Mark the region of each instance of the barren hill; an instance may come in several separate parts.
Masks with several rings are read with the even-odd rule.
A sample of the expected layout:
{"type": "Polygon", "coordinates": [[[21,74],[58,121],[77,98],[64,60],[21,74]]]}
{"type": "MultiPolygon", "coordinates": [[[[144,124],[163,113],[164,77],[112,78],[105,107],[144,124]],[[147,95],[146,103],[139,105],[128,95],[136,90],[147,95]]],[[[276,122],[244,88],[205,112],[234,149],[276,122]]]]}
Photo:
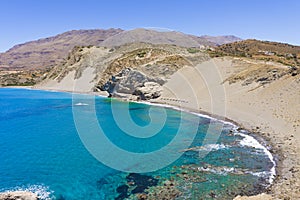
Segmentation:
{"type": "Polygon", "coordinates": [[[107,46],[120,46],[129,43],[142,42],[154,44],[167,44],[180,46],[185,47],[192,47],[211,46],[215,46],[232,42],[243,40],[235,36],[197,36],[183,33],[175,31],[158,31],[150,29],[144,29],[140,28],[132,30],[122,32],[109,38],[103,41],[102,45],[107,46]]]}
{"type": "Polygon", "coordinates": [[[74,48],[74,46],[81,46],[98,45],[104,40],[109,37],[122,32],[122,29],[109,29],[107,30],[95,29],[93,30],[76,30],[70,31],[51,37],[37,40],[14,46],[11,49],[4,53],[0,54],[0,68],[4,68],[27,69],[39,69],[48,67],[52,67],[56,65],[62,61],[68,54],[68,52],[74,48]]]}

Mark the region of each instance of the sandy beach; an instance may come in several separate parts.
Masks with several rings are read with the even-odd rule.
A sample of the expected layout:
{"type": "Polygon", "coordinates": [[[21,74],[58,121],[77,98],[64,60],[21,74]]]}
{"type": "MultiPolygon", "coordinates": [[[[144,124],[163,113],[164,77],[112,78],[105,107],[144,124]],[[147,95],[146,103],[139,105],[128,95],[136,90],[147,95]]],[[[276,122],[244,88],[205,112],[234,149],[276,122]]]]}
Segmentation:
{"type": "Polygon", "coordinates": [[[300,150],[299,146],[300,138],[300,82],[299,77],[286,76],[265,85],[261,85],[254,83],[243,86],[240,81],[232,84],[226,82],[222,84],[228,77],[244,69],[235,64],[232,58],[217,58],[199,65],[195,68],[187,67],[180,70],[171,77],[171,79],[165,86],[163,94],[156,102],[169,104],[218,116],[222,118],[222,116],[237,123],[241,127],[246,129],[261,136],[267,141],[272,153],[276,157],[277,169],[276,168],[277,176],[272,186],[265,192],[270,195],[257,196],[257,199],[264,199],[268,198],[277,199],[300,199],[300,162],[299,164],[300,150]]]}

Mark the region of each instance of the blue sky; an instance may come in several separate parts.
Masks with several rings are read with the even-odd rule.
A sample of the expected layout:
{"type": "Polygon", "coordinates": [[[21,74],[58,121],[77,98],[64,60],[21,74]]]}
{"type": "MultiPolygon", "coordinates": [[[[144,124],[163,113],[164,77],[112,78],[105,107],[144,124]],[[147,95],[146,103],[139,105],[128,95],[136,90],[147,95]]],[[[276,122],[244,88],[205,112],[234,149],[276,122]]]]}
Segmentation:
{"type": "Polygon", "coordinates": [[[287,0],[283,1],[271,0],[36,0],[35,0],[0,0],[0,52],[7,50],[16,44],[41,38],[55,35],[69,30],[80,29],[103,28],[121,28],[127,30],[140,27],[161,27],[197,35],[235,35],[244,38],[253,38],[285,42],[300,45],[300,1],[296,0],[287,0]]]}

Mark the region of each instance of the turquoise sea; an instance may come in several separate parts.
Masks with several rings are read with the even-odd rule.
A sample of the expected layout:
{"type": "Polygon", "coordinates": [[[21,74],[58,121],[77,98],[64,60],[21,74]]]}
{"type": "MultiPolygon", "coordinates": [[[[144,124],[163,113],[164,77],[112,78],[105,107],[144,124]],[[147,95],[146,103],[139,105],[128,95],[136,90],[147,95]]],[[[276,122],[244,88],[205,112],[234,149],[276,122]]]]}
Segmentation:
{"type": "Polygon", "coordinates": [[[81,199],[118,199],[231,199],[235,196],[256,194],[270,185],[275,173],[275,164],[272,156],[268,150],[246,131],[238,129],[234,124],[220,121],[203,116],[172,109],[137,103],[127,103],[111,99],[86,95],[23,89],[0,88],[0,192],[6,191],[23,190],[35,192],[42,199],[76,200],[81,199]],[[206,135],[209,127],[211,132],[215,131],[217,135],[206,135]],[[154,128],[146,129],[150,123],[154,128]],[[103,132],[103,136],[99,132],[99,126],[103,132]],[[222,127],[222,131],[218,133],[218,127],[222,127]],[[151,131],[155,131],[155,135],[149,135],[151,131]]]}

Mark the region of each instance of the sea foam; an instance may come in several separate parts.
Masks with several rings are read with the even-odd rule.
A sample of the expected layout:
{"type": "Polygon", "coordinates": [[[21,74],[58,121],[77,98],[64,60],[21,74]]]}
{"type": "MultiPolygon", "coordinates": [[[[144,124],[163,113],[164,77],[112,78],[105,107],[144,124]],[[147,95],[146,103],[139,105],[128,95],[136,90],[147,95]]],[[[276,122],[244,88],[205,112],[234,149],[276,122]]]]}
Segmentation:
{"type": "MultiPolygon", "coordinates": [[[[273,167],[271,168],[269,174],[270,172],[269,180],[268,180],[270,184],[272,184],[274,179],[276,175],[276,163],[273,156],[267,148],[258,142],[255,138],[251,136],[246,134],[239,131],[235,131],[234,134],[242,137],[244,138],[240,141],[240,145],[243,146],[251,147],[255,149],[259,149],[263,151],[268,157],[273,164],[273,167]]],[[[254,174],[255,175],[261,176],[263,173],[264,172],[261,172],[254,174]]]]}
{"type": "Polygon", "coordinates": [[[54,192],[50,190],[49,187],[42,185],[30,185],[28,186],[20,186],[4,191],[5,192],[10,192],[21,191],[34,193],[39,199],[44,200],[51,200],[51,194],[54,192]]]}

